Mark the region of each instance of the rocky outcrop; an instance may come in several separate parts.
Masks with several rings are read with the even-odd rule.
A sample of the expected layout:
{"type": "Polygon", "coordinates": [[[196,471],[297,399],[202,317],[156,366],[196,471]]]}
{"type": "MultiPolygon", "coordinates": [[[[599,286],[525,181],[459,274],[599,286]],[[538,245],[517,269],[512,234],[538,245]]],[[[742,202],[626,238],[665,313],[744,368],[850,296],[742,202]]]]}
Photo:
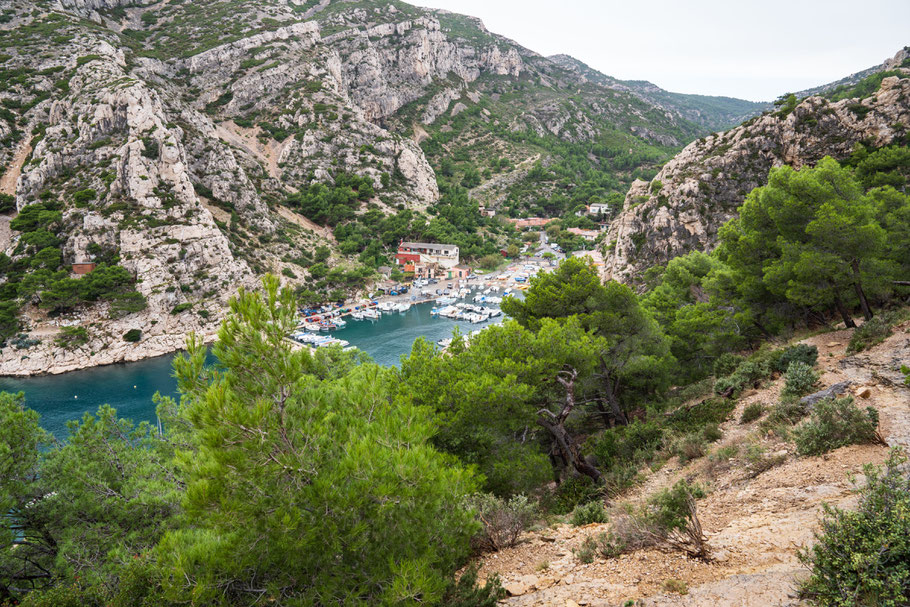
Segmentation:
{"type": "Polygon", "coordinates": [[[809,97],[784,116],[783,112],[767,113],[726,132],[706,137],[690,144],[662,168],[650,183],[636,181],[625,198],[623,210],[611,225],[608,236],[605,269],[607,277],[626,282],[637,282],[647,268],[691,251],[710,249],[715,245],[719,227],[733,216],[747,194],[754,188],[765,184],[770,168],[786,164],[796,167],[813,164],[825,156],[845,158],[859,141],[874,146],[888,145],[910,128],[910,70],[904,69],[906,76],[885,78],[876,94],[866,99],[847,99],[834,103],[822,97],[809,97]]]}

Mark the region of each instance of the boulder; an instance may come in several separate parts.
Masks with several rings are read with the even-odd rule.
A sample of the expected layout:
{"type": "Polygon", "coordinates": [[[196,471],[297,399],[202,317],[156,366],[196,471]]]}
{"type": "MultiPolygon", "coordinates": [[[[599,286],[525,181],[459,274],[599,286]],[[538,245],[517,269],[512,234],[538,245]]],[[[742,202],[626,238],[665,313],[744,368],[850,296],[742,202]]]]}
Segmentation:
{"type": "Polygon", "coordinates": [[[851,380],[845,380],[845,381],[834,384],[825,389],[806,396],[800,399],[800,403],[810,409],[817,403],[826,399],[833,398],[838,395],[845,393],[852,384],[851,380]]]}

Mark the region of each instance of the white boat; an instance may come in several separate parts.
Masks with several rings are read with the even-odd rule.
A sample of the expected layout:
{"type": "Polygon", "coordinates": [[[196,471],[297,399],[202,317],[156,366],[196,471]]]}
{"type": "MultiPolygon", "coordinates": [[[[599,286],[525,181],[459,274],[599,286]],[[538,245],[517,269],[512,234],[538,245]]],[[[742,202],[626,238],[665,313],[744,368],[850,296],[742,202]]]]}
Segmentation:
{"type": "Polygon", "coordinates": [[[374,309],[367,309],[362,312],[364,319],[375,320],[380,318],[381,314],[378,310],[374,309]]]}
{"type": "Polygon", "coordinates": [[[446,348],[450,346],[452,342],[452,338],[443,338],[445,339],[441,339],[436,342],[438,346],[442,348],[446,348]]]}
{"type": "Polygon", "coordinates": [[[364,320],[365,318],[364,313],[360,311],[355,311],[351,313],[351,317],[355,320],[364,320]]]}
{"type": "Polygon", "coordinates": [[[347,323],[339,317],[333,320],[333,324],[335,324],[337,328],[341,328],[345,327],[347,323]]]}
{"type": "Polygon", "coordinates": [[[319,331],[320,329],[320,325],[316,323],[304,323],[303,326],[307,331],[319,331]]]}
{"type": "Polygon", "coordinates": [[[378,308],[380,311],[387,312],[395,311],[397,304],[391,301],[385,301],[378,304],[378,308]]]}
{"type": "Polygon", "coordinates": [[[407,302],[403,302],[403,303],[396,304],[395,309],[395,311],[401,313],[405,312],[409,310],[411,306],[411,304],[407,302]]]}

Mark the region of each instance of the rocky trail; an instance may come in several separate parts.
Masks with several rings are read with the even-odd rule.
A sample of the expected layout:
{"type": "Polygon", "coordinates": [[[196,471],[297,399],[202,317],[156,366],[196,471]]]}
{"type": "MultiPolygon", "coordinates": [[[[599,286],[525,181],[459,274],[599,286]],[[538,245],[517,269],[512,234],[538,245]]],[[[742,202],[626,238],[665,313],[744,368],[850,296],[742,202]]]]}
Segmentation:
{"type": "MultiPolygon", "coordinates": [[[[674,457],[623,499],[635,503],[682,478],[708,486],[709,495],[698,502],[698,513],[712,551],[712,560],[708,563],[670,552],[643,550],[609,559],[599,557],[589,564],[582,563],[574,553],[587,537],[609,530],[609,523],[575,527],[565,524],[527,534],[516,547],[485,555],[479,562],[481,579],[498,573],[510,595],[502,604],[513,606],[610,607],[628,605],[655,607],[795,607],[801,604],[796,593],[798,579],[806,573],[797,556],[800,549],[812,543],[823,502],[848,508],[856,504],[855,488],[848,478],[852,473],[860,483],[864,464],[882,464],[889,450],[881,445],[853,445],[816,457],[798,457],[793,444],[759,430],[758,421],[743,425],[738,422],[745,406],[757,402],[770,406],[777,402],[784,379],[779,377],[761,388],[743,393],[728,421],[720,426],[725,436],[711,449],[758,444],[775,465],[761,472],[740,455],[726,462],[705,456],[681,466],[674,457]]],[[[820,389],[845,380],[859,405],[876,407],[881,417],[881,433],[889,445],[910,446],[910,390],[904,384],[899,365],[910,363],[910,322],[903,322],[885,342],[852,357],[845,354],[852,330],[830,331],[801,341],[819,348],[820,389]]]]}
{"type": "Polygon", "coordinates": [[[15,195],[18,180],[25,161],[32,151],[30,140],[24,139],[20,144],[10,164],[0,178],[0,193],[10,195],[15,195]]]}

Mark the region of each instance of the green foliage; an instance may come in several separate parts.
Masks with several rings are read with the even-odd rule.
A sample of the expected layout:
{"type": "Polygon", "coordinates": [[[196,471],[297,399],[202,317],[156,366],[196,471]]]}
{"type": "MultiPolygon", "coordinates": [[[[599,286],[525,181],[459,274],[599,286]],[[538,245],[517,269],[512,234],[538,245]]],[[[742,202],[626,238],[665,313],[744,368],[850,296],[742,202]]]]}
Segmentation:
{"type": "Polygon", "coordinates": [[[290,207],[299,209],[301,213],[310,219],[318,223],[331,226],[353,219],[356,211],[364,200],[368,200],[373,194],[372,180],[368,177],[362,177],[353,174],[341,173],[334,176],[334,183],[330,185],[315,183],[288,198],[285,204],[290,207]]]}
{"type": "Polygon", "coordinates": [[[607,514],[602,502],[598,500],[576,506],[571,515],[570,521],[573,526],[581,526],[596,523],[605,523],[609,520],[607,514]]]}
{"type": "Polygon", "coordinates": [[[746,359],[742,356],[727,352],[722,354],[714,361],[713,368],[713,375],[718,378],[733,374],[737,368],[737,367],[746,359]]]}
{"type": "Polygon", "coordinates": [[[786,348],[781,352],[774,365],[774,369],[779,372],[783,373],[787,372],[791,362],[801,362],[811,367],[815,366],[818,355],[818,351],[816,346],[804,344],[797,344],[786,348]]]}
{"type": "Polygon", "coordinates": [[[176,315],[191,309],[193,306],[193,302],[184,302],[173,307],[171,311],[171,315],[176,315]]]}
{"type": "Polygon", "coordinates": [[[856,509],[845,510],[825,504],[816,544],[800,554],[801,561],[810,569],[811,575],[801,585],[801,594],[815,605],[827,607],[901,607],[910,602],[910,478],[902,466],[907,458],[900,450],[892,450],[884,469],[868,465],[864,469],[866,484],[859,488],[859,503],[856,509]]]}
{"type": "Polygon", "coordinates": [[[405,604],[417,600],[439,603],[476,527],[469,512],[453,505],[476,488],[471,474],[427,445],[434,431],[428,410],[391,398],[392,371],[370,364],[356,366],[346,377],[320,380],[308,374],[314,363],[308,351],[293,351],[284,336],[296,326],[297,309],[292,291],[279,289],[277,277],[266,277],[263,294],[240,291],[212,349],[220,364],[218,372],[205,370],[206,350],[197,339],[190,339],[187,356],[176,359],[175,370],[199,448],[178,454],[178,466],[186,481],[186,526],[167,534],[156,550],[164,596],[178,601],[192,594],[197,603],[251,605],[273,599],[298,603],[405,604]],[[249,587],[266,589],[265,594],[244,592],[249,587]]]}
{"type": "Polygon", "coordinates": [[[0,213],[4,214],[12,212],[16,210],[16,200],[14,196],[4,193],[0,193],[0,213]]]}
{"type": "Polygon", "coordinates": [[[56,345],[68,350],[73,350],[83,345],[89,341],[89,336],[88,332],[84,327],[78,326],[64,326],[55,338],[56,345]]]}
{"type": "Polygon", "coordinates": [[[799,455],[819,455],[846,445],[870,443],[881,443],[882,439],[878,433],[878,411],[870,406],[863,410],[855,406],[852,396],[839,399],[826,399],[816,404],[808,421],[794,430],[795,440],[799,455]]]}
{"type": "Polygon", "coordinates": [[[733,396],[738,396],[741,391],[745,389],[755,387],[763,380],[769,377],[772,371],[772,361],[759,355],[754,355],[739,364],[732,374],[717,379],[714,386],[715,393],[720,394],[728,393],[733,396]]]}
{"type": "Polygon", "coordinates": [[[495,574],[487,579],[483,586],[477,586],[477,570],[473,567],[468,567],[457,581],[453,583],[447,590],[441,604],[447,607],[496,607],[502,599],[506,598],[507,594],[501,585],[498,575],[495,574]]]}
{"type": "MultiPolygon", "coordinates": [[[[6,515],[0,523],[0,590],[27,587],[41,588],[60,581],[59,587],[27,598],[30,605],[102,604],[100,596],[115,585],[119,568],[153,545],[172,524],[178,508],[178,483],[167,463],[172,452],[169,444],[153,434],[147,423],[137,427],[116,417],[116,411],[103,405],[94,416],[86,413],[80,422],[69,423],[69,440],[63,443],[54,442],[38,425],[38,414],[24,407],[23,396],[0,393],[0,501],[6,515]]],[[[159,410],[165,423],[172,419],[165,410],[159,410]]]]}
{"type": "Polygon", "coordinates": [[[891,310],[884,312],[855,329],[847,346],[847,354],[860,352],[881,343],[892,334],[894,325],[906,319],[907,315],[906,311],[891,310]]]}
{"type": "Polygon", "coordinates": [[[896,76],[900,78],[906,78],[907,74],[899,70],[884,70],[867,76],[855,84],[851,85],[842,85],[824,93],[824,96],[834,102],[845,99],[856,98],[865,98],[874,94],[880,87],[883,79],[892,76],[896,76]]]}
{"type": "Polygon", "coordinates": [[[141,340],[142,334],[142,330],[133,328],[127,331],[123,336],[123,340],[127,342],[137,342],[141,340]]]}
{"type": "Polygon", "coordinates": [[[806,363],[799,361],[791,361],[788,367],[785,376],[785,384],[781,394],[782,399],[799,397],[809,393],[818,381],[819,375],[806,363]]]}
{"type": "Polygon", "coordinates": [[[740,215],[721,228],[719,258],[732,269],[731,284],[751,305],[773,310],[774,302],[782,299],[793,305],[840,314],[847,326],[854,326],[847,307],[860,303],[867,318],[871,318],[868,299],[886,297],[891,291],[890,277],[895,274],[897,268],[887,246],[880,212],[875,197],[866,195],[850,170],[841,166],[831,158],[824,158],[814,167],[796,171],[788,167],[771,169],[768,185],[751,191],[740,210],[740,215]]]}
{"type": "Polygon", "coordinates": [[[760,418],[766,412],[765,406],[761,403],[756,402],[746,406],[744,409],[740,419],[740,424],[748,424],[760,418]]]}
{"type": "Polygon", "coordinates": [[[556,514],[569,514],[582,505],[593,502],[602,503],[602,490],[587,477],[578,475],[570,477],[562,482],[557,488],[549,505],[550,511],[556,514]]]}

